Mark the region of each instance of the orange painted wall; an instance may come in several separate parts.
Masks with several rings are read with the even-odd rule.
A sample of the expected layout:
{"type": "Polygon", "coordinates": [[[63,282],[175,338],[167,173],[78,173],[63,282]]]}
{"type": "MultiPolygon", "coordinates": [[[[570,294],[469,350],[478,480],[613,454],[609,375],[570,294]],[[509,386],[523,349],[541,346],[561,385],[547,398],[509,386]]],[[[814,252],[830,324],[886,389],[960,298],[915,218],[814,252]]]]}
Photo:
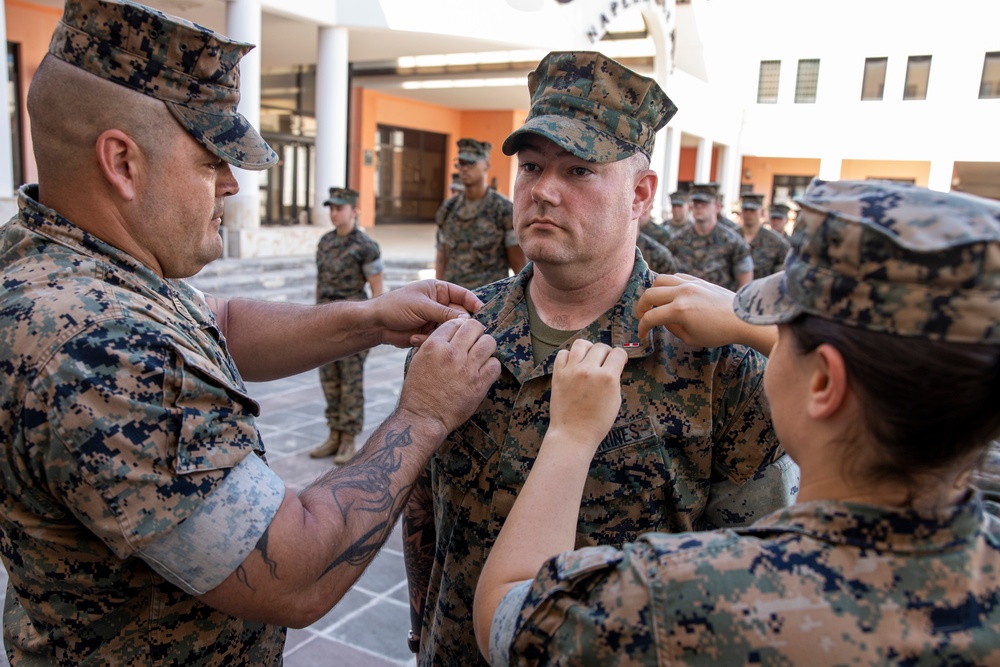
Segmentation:
{"type": "MultiPolygon", "coordinates": [[[[449,166],[457,157],[457,140],[465,136],[492,142],[490,178],[496,177],[499,192],[510,197],[513,183],[513,160],[501,153],[500,146],[507,135],[522,124],[526,115],[524,111],[463,111],[399,98],[363,88],[354,88],[352,94],[350,139],[351,145],[348,181],[359,192],[360,224],[366,227],[373,226],[375,221],[375,164],[364,165],[365,152],[370,150],[374,154],[377,126],[383,124],[444,134],[448,136],[446,162],[449,166]]],[[[441,193],[442,202],[448,195],[447,185],[451,180],[446,178],[445,191],[441,193]]]]}
{"type": "Polygon", "coordinates": [[[820,167],[820,159],[804,158],[748,157],[743,157],[741,176],[743,186],[749,186],[752,192],[765,194],[765,204],[770,205],[769,197],[773,189],[774,175],[801,176],[814,177],[818,175],[820,167]],[[746,179],[748,173],[752,176],[746,179]]]}
{"type": "MultiPolygon", "coordinates": [[[[498,192],[510,198],[512,196],[515,159],[504,155],[500,149],[504,139],[515,129],[523,124],[526,112],[505,111],[472,111],[462,112],[462,136],[491,142],[493,146],[490,158],[491,165],[489,179],[496,178],[498,192]]],[[[449,148],[457,153],[457,147],[451,146],[449,148]]]]}
{"type": "Polygon", "coordinates": [[[912,179],[916,185],[926,187],[929,181],[930,167],[930,162],[924,161],[891,161],[869,160],[843,160],[841,168],[841,178],[847,180],[860,180],[884,178],[895,179],[912,179]]]}
{"type": "Polygon", "coordinates": [[[682,147],[680,150],[680,155],[678,171],[678,181],[694,182],[695,178],[697,155],[697,147],[682,147]]]}
{"type": "Polygon", "coordinates": [[[5,0],[5,16],[8,40],[19,45],[20,61],[19,83],[22,126],[22,150],[26,182],[37,182],[37,169],[33,154],[33,148],[30,136],[30,125],[27,114],[26,103],[27,90],[40,62],[46,54],[52,33],[62,14],[62,9],[42,6],[16,0],[5,0]]]}

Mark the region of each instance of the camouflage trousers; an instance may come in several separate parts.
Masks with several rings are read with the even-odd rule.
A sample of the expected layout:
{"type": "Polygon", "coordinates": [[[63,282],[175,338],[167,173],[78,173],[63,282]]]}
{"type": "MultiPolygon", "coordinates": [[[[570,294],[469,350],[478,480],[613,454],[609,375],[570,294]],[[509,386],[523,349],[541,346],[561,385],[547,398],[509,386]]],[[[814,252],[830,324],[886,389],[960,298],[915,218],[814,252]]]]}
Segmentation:
{"type": "Polygon", "coordinates": [[[363,427],[364,410],[363,369],[364,362],[368,354],[367,350],[325,365],[320,368],[320,379],[327,403],[325,416],[330,429],[355,434],[360,433],[363,427]]]}

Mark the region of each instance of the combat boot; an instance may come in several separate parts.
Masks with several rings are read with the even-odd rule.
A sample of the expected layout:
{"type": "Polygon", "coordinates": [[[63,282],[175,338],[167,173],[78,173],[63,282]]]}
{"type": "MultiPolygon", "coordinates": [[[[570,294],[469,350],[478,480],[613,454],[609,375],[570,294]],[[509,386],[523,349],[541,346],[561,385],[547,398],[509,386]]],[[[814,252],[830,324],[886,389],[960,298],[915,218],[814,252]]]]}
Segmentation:
{"type": "Polygon", "coordinates": [[[355,452],[354,434],[344,432],[341,433],[339,450],[334,457],[333,462],[338,465],[347,463],[354,456],[355,452]]]}
{"type": "Polygon", "coordinates": [[[340,451],[342,432],[335,430],[331,430],[328,438],[318,447],[310,452],[309,456],[313,458],[322,458],[336,455],[340,451]]]}

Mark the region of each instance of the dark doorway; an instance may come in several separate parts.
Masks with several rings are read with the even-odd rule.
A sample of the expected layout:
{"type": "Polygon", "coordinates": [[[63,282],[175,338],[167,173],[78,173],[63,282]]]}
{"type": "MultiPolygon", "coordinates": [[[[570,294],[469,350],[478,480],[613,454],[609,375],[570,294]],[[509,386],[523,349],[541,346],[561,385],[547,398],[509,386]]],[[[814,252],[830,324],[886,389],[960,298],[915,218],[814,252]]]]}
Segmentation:
{"type": "Polygon", "coordinates": [[[447,135],[411,129],[379,125],[377,130],[376,153],[375,212],[376,224],[393,223],[433,222],[445,188],[447,135]]]}

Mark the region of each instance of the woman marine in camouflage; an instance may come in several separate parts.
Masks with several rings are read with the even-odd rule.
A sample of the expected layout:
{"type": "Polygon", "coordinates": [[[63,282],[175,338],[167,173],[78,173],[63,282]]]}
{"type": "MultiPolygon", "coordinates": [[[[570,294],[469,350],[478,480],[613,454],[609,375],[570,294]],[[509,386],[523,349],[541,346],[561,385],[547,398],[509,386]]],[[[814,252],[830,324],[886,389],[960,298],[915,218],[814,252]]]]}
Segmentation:
{"type": "Polygon", "coordinates": [[[785,271],[749,284],[735,298],[736,319],[725,311],[733,294],[698,280],[663,275],[641,300],[642,328],[665,324],[679,336],[713,346],[724,336],[770,351],[765,384],[779,441],[802,469],[798,504],[771,514],[750,527],[674,535],[650,533],[623,548],[593,547],[572,551],[576,515],[591,456],[617,412],[625,351],[583,341],[559,353],[553,382],[551,420],[541,451],[482,572],[475,599],[476,636],[492,664],[683,665],[1000,665],[1000,509],[969,484],[971,473],[1000,429],[1000,204],[888,182],[814,182],[804,196],[785,271]]]}

